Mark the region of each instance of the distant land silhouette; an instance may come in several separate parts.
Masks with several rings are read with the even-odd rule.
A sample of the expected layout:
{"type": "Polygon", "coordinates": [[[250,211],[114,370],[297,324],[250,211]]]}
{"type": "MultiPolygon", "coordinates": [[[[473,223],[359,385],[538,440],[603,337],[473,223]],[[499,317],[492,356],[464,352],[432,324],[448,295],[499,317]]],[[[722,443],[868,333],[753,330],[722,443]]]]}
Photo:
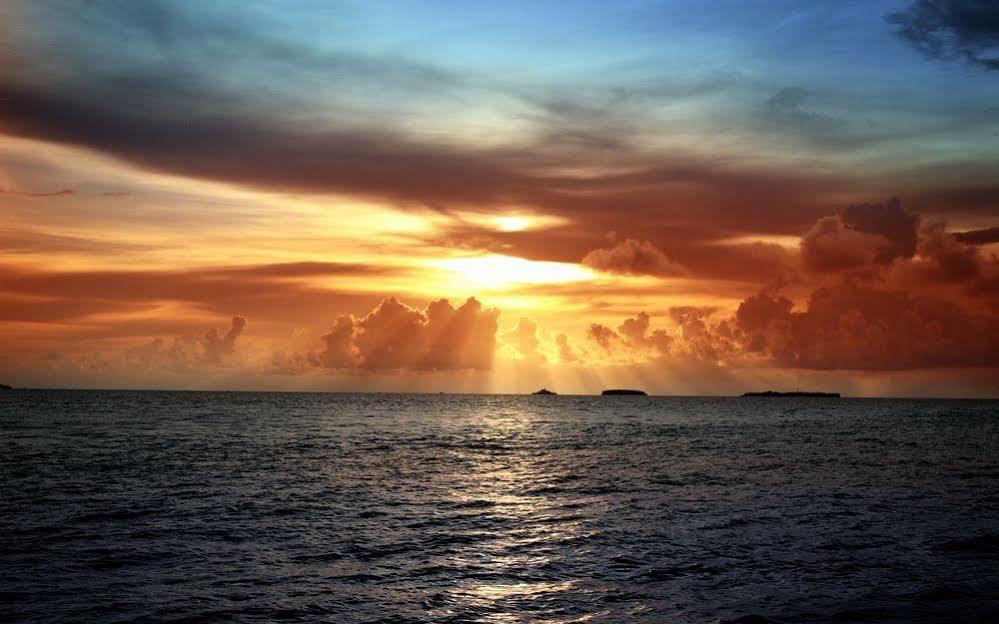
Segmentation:
{"type": "Polygon", "coordinates": [[[627,389],[607,389],[602,392],[602,396],[630,395],[641,396],[647,396],[647,393],[641,390],[627,389]]]}
{"type": "Polygon", "coordinates": [[[546,388],[543,388],[533,393],[535,395],[557,395],[557,393],[553,391],[551,391],[546,388]]]}
{"type": "Polygon", "coordinates": [[[0,384],[0,391],[10,391],[15,389],[12,386],[4,384],[0,384]]]}
{"type": "Polygon", "coordinates": [[[803,391],[783,392],[769,390],[761,392],[747,392],[740,396],[745,397],[807,397],[830,398],[841,398],[840,393],[812,392],[803,391]]]}

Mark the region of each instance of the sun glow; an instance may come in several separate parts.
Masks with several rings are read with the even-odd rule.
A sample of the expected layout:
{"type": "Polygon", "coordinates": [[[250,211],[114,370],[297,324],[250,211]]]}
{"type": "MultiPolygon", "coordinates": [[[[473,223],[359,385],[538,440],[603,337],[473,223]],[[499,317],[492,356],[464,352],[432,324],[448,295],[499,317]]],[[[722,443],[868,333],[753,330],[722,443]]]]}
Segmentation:
{"type": "Polygon", "coordinates": [[[531,222],[528,218],[519,216],[505,216],[503,217],[496,217],[495,222],[497,229],[504,232],[517,232],[526,230],[531,226],[531,222]]]}
{"type": "Polygon", "coordinates": [[[590,280],[596,277],[594,273],[582,266],[570,263],[535,261],[514,257],[499,255],[455,258],[434,262],[436,266],[454,273],[458,279],[471,285],[488,288],[501,288],[516,284],[566,283],[590,280]]]}
{"type": "MultiPolygon", "coordinates": [[[[458,225],[470,225],[498,232],[511,233],[546,229],[565,225],[570,222],[564,217],[514,209],[497,214],[492,214],[480,212],[455,212],[451,218],[456,219],[458,225]]],[[[441,219],[441,223],[446,225],[446,220],[441,219]]]]}

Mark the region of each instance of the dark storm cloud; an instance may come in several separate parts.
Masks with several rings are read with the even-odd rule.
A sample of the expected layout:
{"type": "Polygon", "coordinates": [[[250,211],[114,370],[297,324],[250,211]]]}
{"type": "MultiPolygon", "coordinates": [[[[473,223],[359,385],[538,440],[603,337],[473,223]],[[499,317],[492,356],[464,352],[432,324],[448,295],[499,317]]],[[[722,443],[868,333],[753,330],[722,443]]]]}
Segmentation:
{"type": "Polygon", "coordinates": [[[993,0],[920,0],[911,4],[907,9],[888,15],[886,19],[897,26],[899,34],[914,47],[930,57],[946,60],[960,59],[989,70],[999,70],[999,5],[993,0]]]}

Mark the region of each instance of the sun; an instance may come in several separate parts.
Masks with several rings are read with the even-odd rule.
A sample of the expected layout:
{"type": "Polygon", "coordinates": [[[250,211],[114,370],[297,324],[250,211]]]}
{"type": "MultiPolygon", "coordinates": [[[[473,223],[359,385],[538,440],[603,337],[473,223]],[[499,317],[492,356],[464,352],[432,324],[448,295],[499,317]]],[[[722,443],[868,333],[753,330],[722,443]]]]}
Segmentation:
{"type": "Polygon", "coordinates": [[[521,216],[501,216],[494,219],[497,229],[502,232],[518,232],[526,230],[533,224],[529,218],[521,216]]]}

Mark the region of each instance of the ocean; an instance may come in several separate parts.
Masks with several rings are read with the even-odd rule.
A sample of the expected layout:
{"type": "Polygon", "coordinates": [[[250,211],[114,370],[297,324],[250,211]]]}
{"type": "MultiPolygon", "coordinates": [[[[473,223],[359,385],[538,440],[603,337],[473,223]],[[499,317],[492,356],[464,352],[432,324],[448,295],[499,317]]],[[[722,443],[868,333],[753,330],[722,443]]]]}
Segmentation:
{"type": "Polygon", "coordinates": [[[999,622],[999,401],[915,400],[61,391],[24,391],[0,393],[0,622],[335,622],[339,623],[542,622],[999,622]]]}

